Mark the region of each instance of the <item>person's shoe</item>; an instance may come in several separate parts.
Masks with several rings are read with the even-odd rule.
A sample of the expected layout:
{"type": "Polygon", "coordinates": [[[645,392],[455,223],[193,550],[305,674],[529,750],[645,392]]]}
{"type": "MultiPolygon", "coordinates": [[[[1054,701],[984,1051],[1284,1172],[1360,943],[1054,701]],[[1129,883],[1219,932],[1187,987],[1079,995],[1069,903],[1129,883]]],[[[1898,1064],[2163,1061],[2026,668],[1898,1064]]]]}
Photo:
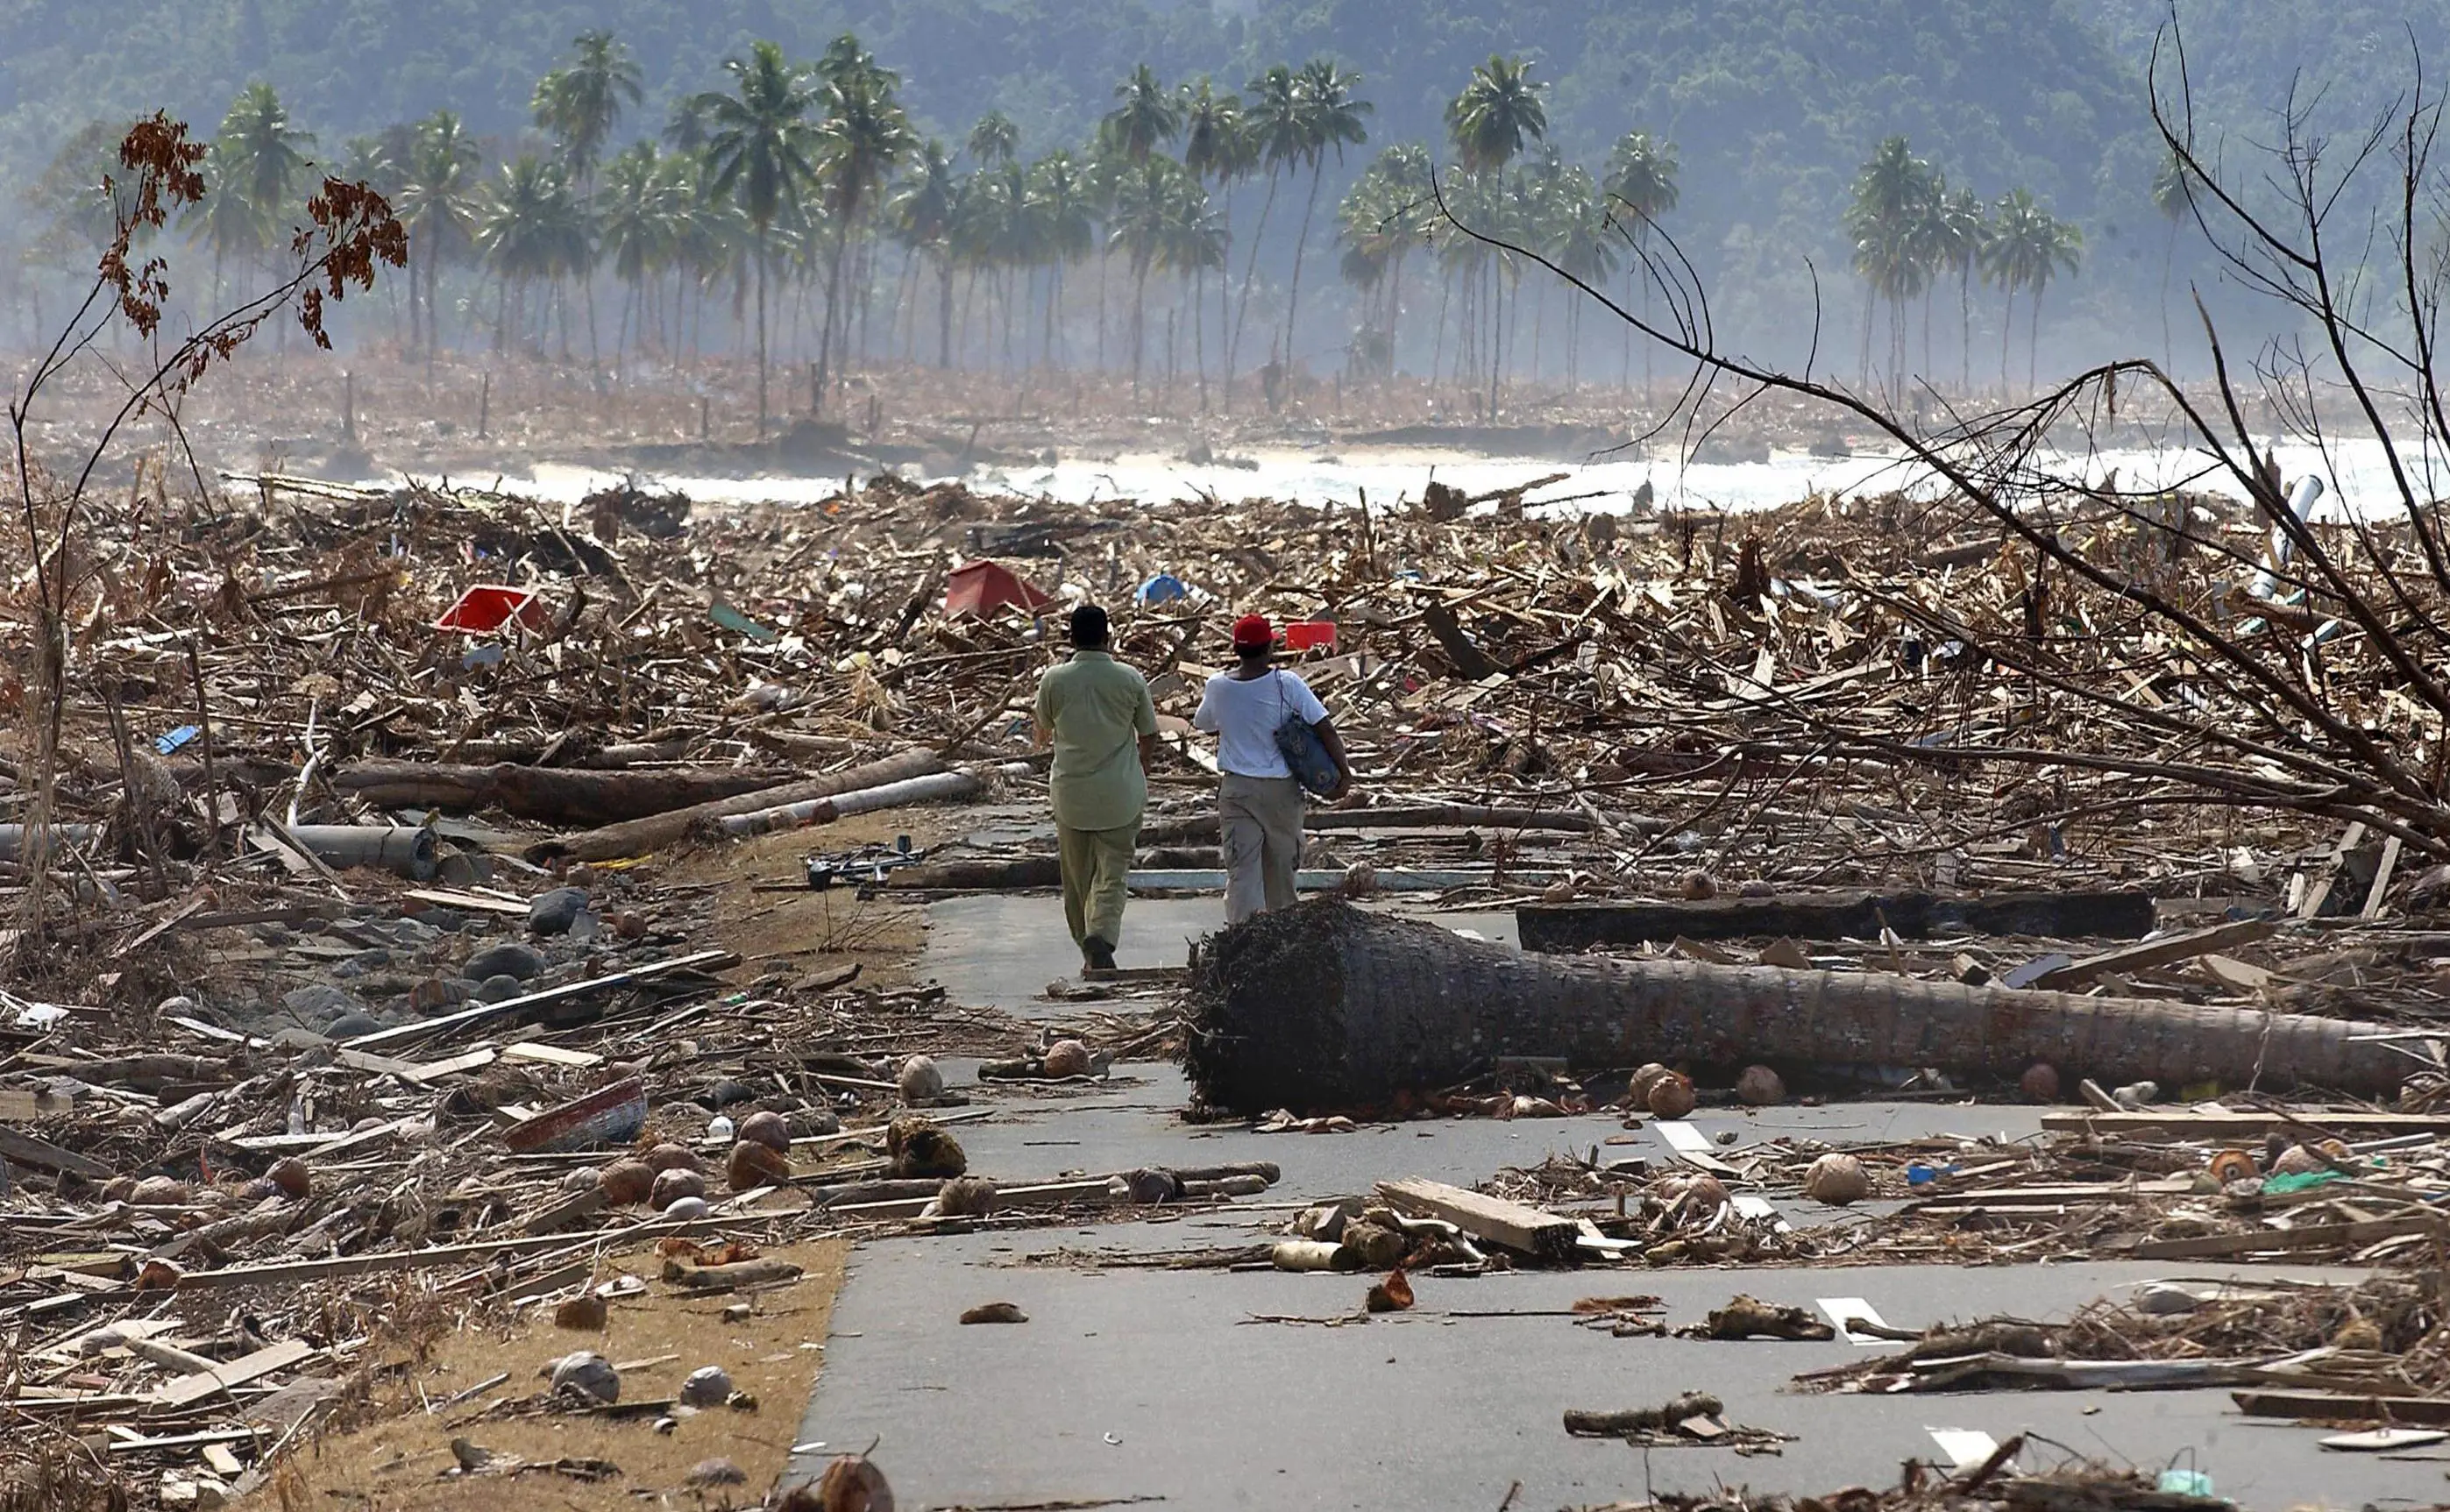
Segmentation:
{"type": "Polygon", "coordinates": [[[1116,970],[1115,947],[1099,937],[1091,936],[1084,939],[1081,943],[1085,962],[1090,969],[1102,970],[1116,970]]]}

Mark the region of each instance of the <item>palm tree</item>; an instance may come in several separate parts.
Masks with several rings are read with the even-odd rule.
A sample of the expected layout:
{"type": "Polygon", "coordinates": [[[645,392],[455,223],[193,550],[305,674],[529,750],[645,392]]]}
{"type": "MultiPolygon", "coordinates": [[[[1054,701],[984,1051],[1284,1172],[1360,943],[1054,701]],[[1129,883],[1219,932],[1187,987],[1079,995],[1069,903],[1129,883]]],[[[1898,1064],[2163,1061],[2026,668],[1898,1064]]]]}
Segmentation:
{"type": "Polygon", "coordinates": [[[1183,117],[1180,104],[1163,88],[1150,66],[1142,62],[1113,92],[1118,105],[1104,117],[1102,125],[1126,156],[1135,164],[1143,162],[1160,145],[1171,143],[1182,128],[1183,117]]]}
{"type": "Polygon", "coordinates": [[[1306,63],[1297,79],[1305,149],[1313,175],[1295,245],[1288,294],[1287,328],[1282,351],[1288,367],[1293,363],[1301,270],[1309,234],[1321,184],[1325,155],[1332,148],[1341,165],[1345,146],[1360,145],[1368,139],[1364,119],[1374,108],[1370,102],[1355,98],[1352,92],[1362,79],[1359,73],[1342,69],[1331,60],[1320,56],[1306,63]]]}
{"type": "Polygon", "coordinates": [[[952,236],[960,215],[965,184],[941,141],[931,140],[924,144],[914,158],[913,169],[887,204],[886,213],[894,233],[913,254],[924,252],[936,264],[940,279],[940,336],[937,366],[950,367],[953,262],[952,236]]]}
{"type": "Polygon", "coordinates": [[[1221,257],[1221,237],[1206,203],[1206,192],[1179,162],[1159,153],[1142,158],[1120,181],[1109,224],[1108,244],[1125,254],[1135,276],[1135,306],[1133,325],[1133,382],[1137,393],[1140,381],[1145,345],[1145,287],[1150,271],[1161,266],[1186,271],[1208,264],[1212,247],[1221,257]]]}
{"type": "MultiPolygon", "coordinates": [[[[1637,252],[1628,272],[1640,283],[1645,321],[1649,314],[1653,281],[1648,271],[1649,241],[1656,219],[1675,208],[1680,197],[1679,177],[1681,166],[1676,145],[1637,130],[1621,137],[1610,151],[1602,184],[1608,198],[1632,217],[1631,238],[1637,252]]],[[[1644,343],[1645,396],[1652,384],[1652,354],[1649,342],[1644,343]]],[[[1627,329],[1622,377],[1628,383],[1632,331],[1627,329]]]]}
{"type": "Polygon", "coordinates": [[[1303,162],[1308,150],[1309,127],[1307,106],[1298,79],[1291,68],[1279,63],[1247,85],[1244,116],[1244,154],[1266,168],[1268,187],[1246,258],[1245,274],[1227,344],[1225,378],[1229,400],[1242,330],[1255,273],[1255,264],[1283,168],[1303,162]]]}
{"type": "Polygon", "coordinates": [[[1448,106],[1444,116],[1461,165],[1468,173],[1500,171],[1530,142],[1545,139],[1546,125],[1542,86],[1531,81],[1527,60],[1492,55],[1487,64],[1477,66],[1466,87],[1448,106]]]}
{"type": "Polygon", "coordinates": [[[729,58],[724,67],[733,79],[734,93],[710,92],[694,97],[691,113],[707,130],[707,155],[712,177],[706,189],[710,198],[731,197],[746,216],[755,246],[759,412],[759,430],[762,436],[769,416],[768,288],[776,223],[785,213],[798,208],[803,191],[815,181],[813,130],[807,119],[819,97],[805,68],[789,63],[777,43],[755,42],[749,56],[729,58]]]}
{"type": "Polygon", "coordinates": [[[822,115],[812,133],[818,177],[825,189],[826,208],[834,220],[835,242],[827,284],[825,323],[818,362],[818,394],[823,394],[830,373],[834,334],[838,326],[846,348],[849,335],[847,312],[843,310],[842,273],[850,236],[864,211],[897,166],[918,149],[921,142],[897,99],[899,77],[857,53],[855,39],[846,36],[835,43],[835,53],[848,49],[862,61],[833,69],[823,86],[819,105],[822,115]]]}
{"type": "Polygon", "coordinates": [[[594,168],[627,105],[634,106],[642,100],[642,72],[630,48],[608,30],[591,29],[574,38],[572,62],[548,71],[537,83],[531,104],[535,124],[554,135],[568,175],[583,194],[592,188],[594,168]]]}
{"type": "MultiPolygon", "coordinates": [[[[1530,80],[1527,61],[1492,55],[1487,64],[1475,67],[1470,80],[1448,107],[1444,117],[1461,166],[1495,192],[1504,168],[1527,143],[1545,138],[1546,124],[1542,86],[1530,80]]],[[[1496,280],[1505,267],[1503,259],[1479,259],[1488,278],[1489,382],[1488,418],[1495,420],[1503,362],[1502,289],[1496,280]]],[[[1492,226],[1482,226],[1485,233],[1495,234],[1492,226]]]]}
{"type": "Polygon", "coordinates": [[[612,158],[608,166],[599,209],[598,227],[614,274],[628,288],[616,340],[616,365],[626,348],[633,307],[643,338],[649,281],[674,261],[684,231],[691,191],[685,173],[675,173],[651,142],[639,141],[612,158]]]}
{"type": "MultiPolygon", "coordinates": [[[[573,192],[566,171],[559,163],[530,153],[504,166],[485,204],[476,230],[476,242],[498,278],[511,310],[497,324],[496,347],[505,347],[510,329],[525,327],[525,290],[535,281],[555,281],[582,266],[593,257],[586,214],[573,192]]],[[[564,319],[563,340],[567,347],[567,322],[564,319]]]]}
{"type": "Polygon", "coordinates": [[[428,357],[439,343],[438,272],[442,262],[469,247],[479,211],[476,173],[479,152],[457,113],[440,109],[416,126],[398,207],[399,217],[410,232],[413,252],[423,262],[428,357]]]}
{"type": "Polygon", "coordinates": [[[1090,254],[1097,241],[1092,198],[1087,173],[1070,152],[1059,150],[1032,165],[1028,173],[1026,203],[1037,249],[1050,266],[1050,286],[1041,342],[1042,360],[1054,362],[1058,314],[1062,300],[1065,269],[1090,254]]]}
{"type": "Polygon", "coordinates": [[[998,165],[1013,162],[1017,154],[1019,140],[1018,128],[1002,111],[991,109],[975,124],[966,139],[966,149],[973,160],[984,165],[998,165]]]}
{"type": "MultiPolygon", "coordinates": [[[[1256,159],[1237,94],[1216,91],[1211,79],[1204,75],[1194,85],[1182,85],[1178,95],[1182,113],[1183,164],[1196,179],[1215,185],[1222,195],[1220,217],[1229,253],[1233,227],[1232,186],[1256,167],[1256,159]]],[[[1230,278],[1219,278],[1219,337],[1224,337],[1229,318],[1230,278]]],[[[1204,397],[1205,372],[1201,374],[1204,397]]]]}
{"type": "Polygon", "coordinates": [[[1885,297],[1892,304],[1891,382],[1902,385],[1903,301],[1922,291],[1924,271],[1919,242],[1927,218],[1926,208],[1935,197],[1938,184],[1928,162],[1914,156],[1904,136],[1885,138],[1858,172],[1844,218],[1855,271],[1865,280],[1867,293],[1861,356],[1861,382],[1869,384],[1871,333],[1876,303],[1885,297]]]}
{"type": "Polygon", "coordinates": [[[224,203],[207,211],[206,233],[215,244],[217,287],[221,259],[228,253],[254,254],[271,246],[291,203],[294,184],[310,165],[300,148],[312,144],[313,135],[291,128],[285,108],[269,83],[249,85],[232,103],[211,145],[208,165],[216,198],[224,203]]]}
{"type": "Polygon", "coordinates": [[[1996,206],[1992,235],[1983,254],[1986,275],[2006,291],[2010,318],[2003,325],[2002,372],[2003,390],[2007,382],[2008,336],[2012,327],[2012,301],[2018,289],[2032,290],[2029,317],[2029,390],[2034,386],[2037,370],[2038,309],[2048,282],[2059,273],[2072,275],[2079,265],[2082,247],[2081,232],[2073,224],[2056,220],[2022,187],[2003,196],[1996,206]]]}
{"type": "Polygon", "coordinates": [[[2168,233],[2165,247],[2164,274],[2161,292],[2161,314],[2165,351],[2165,371],[2174,371],[2173,346],[2168,315],[2169,287],[2173,271],[2175,242],[2182,223],[2192,211],[2194,190],[2186,165],[2174,149],[2168,149],[2155,174],[2151,188],[2152,202],[2168,223],[2168,233]]]}
{"type": "Polygon", "coordinates": [[[1416,143],[1389,146],[1375,159],[1337,207],[1341,237],[1349,249],[1340,269],[1348,281],[1379,297],[1381,312],[1365,320],[1363,350],[1372,355],[1371,368],[1382,376],[1390,376],[1396,368],[1396,338],[1400,328],[1402,267],[1409,251],[1426,242],[1429,234],[1430,157],[1428,147],[1416,143]]]}
{"type": "Polygon", "coordinates": [[[1980,261],[1990,229],[1985,208],[1979,197],[1970,187],[1959,187],[1941,198],[1934,220],[1930,248],[1935,271],[1956,271],[1960,283],[1961,385],[1969,394],[1972,389],[1970,362],[1970,284],[1980,261]]]}
{"type": "MultiPolygon", "coordinates": [[[[1619,243],[1611,235],[1613,219],[1606,197],[1587,170],[1575,165],[1551,182],[1545,199],[1542,243],[1546,254],[1563,270],[1587,286],[1600,287],[1616,272],[1619,243]]],[[[1581,300],[1569,300],[1566,304],[1566,388],[1570,392],[1577,381],[1581,300]]]]}

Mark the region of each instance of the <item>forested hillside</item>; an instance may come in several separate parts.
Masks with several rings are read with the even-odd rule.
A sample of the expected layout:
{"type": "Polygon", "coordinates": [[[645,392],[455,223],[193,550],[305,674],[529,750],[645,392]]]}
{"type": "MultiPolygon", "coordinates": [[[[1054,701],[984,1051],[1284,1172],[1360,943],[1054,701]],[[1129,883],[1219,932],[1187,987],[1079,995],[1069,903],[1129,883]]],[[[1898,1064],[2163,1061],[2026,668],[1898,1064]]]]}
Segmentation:
{"type": "MultiPolygon", "coordinates": [[[[1367,267],[1341,288],[1326,218],[1387,145],[1420,142],[1442,164],[1453,160],[1449,104],[1493,54],[1525,62],[1545,120],[1522,159],[1605,179],[1608,155],[1630,131],[1671,148],[1676,192],[1658,224],[1691,254],[1713,287],[1722,323],[1750,347],[1792,354],[1818,300],[1838,346],[1852,348],[1868,289],[1900,311],[1917,297],[1927,328],[1943,295],[1945,256],[1901,281],[1865,263],[1862,177],[1884,140],[1901,136],[1926,198],[1963,197],[1987,215],[2022,190],[2031,212],[2067,227],[2065,263],[2042,274],[2059,343],[2090,348],[2157,310],[2169,263],[2184,277],[2209,264],[2178,245],[2151,194],[2160,154],[2145,116],[2143,62],[2168,10],[2163,0],[0,0],[0,174],[23,195],[58,159],[81,128],[163,106],[209,132],[248,85],[269,84],[302,156],[332,164],[441,109],[455,112],[481,176],[552,145],[531,109],[536,84],[585,29],[608,29],[637,62],[639,94],[598,156],[664,133],[675,102],[727,85],[722,62],[770,39],[788,59],[815,60],[845,31],[899,78],[898,98],[918,138],[940,138],[957,165],[974,123],[991,109],[1010,120],[1022,164],[1063,148],[1083,159],[1120,83],[1143,63],[1168,90],[1204,75],[1242,92],[1268,66],[1328,59],[1345,70],[1367,140],[1329,143],[1319,155],[1324,197],[1308,276],[1341,314],[1332,327],[1300,329],[1308,356],[1332,353],[1368,318],[1367,267]]],[[[2450,0],[2331,4],[2312,0],[2182,0],[2199,105],[2216,127],[2254,126],[2298,69],[2340,106],[2382,105],[2405,83],[2408,35],[2438,46],[2450,0]]],[[[1969,251],[1957,298],[1983,305],[1956,335],[1988,342],[2015,305],[2017,284],[1984,292],[1969,251]]],[[[1259,271],[1265,307],[1292,269],[1293,212],[1268,223],[1259,271]]],[[[1215,183],[1236,279],[1254,197],[1215,183]]],[[[36,245],[57,197],[0,239],[36,245]]]]}

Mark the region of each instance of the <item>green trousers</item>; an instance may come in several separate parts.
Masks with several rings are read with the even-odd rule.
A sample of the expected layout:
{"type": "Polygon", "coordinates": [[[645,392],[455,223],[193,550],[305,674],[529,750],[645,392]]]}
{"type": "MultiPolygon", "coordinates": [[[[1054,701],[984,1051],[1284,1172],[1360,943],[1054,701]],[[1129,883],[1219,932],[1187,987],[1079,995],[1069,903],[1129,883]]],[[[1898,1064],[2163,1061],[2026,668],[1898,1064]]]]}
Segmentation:
{"type": "Polygon", "coordinates": [[[1058,825],[1061,882],[1066,921],[1076,944],[1094,935],[1110,945],[1119,944],[1119,929],[1127,897],[1127,883],[1139,826],[1137,823],[1110,829],[1091,830],[1058,825]]]}

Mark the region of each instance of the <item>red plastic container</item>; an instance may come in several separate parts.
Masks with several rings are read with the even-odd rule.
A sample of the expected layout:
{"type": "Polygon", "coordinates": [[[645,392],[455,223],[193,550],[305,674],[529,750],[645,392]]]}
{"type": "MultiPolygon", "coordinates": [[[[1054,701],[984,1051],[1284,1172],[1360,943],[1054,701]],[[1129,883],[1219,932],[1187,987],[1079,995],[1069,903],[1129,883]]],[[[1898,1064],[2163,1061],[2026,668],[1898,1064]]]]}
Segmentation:
{"type": "Polygon", "coordinates": [[[547,622],[545,608],[537,594],[532,591],[504,585],[473,584],[435,624],[436,629],[477,635],[498,630],[515,619],[529,629],[543,629],[547,622]]]}
{"type": "Polygon", "coordinates": [[[1334,621],[1320,620],[1316,621],[1288,623],[1285,628],[1286,646],[1289,650],[1298,652],[1319,648],[1333,649],[1337,643],[1337,627],[1334,621]]]}

